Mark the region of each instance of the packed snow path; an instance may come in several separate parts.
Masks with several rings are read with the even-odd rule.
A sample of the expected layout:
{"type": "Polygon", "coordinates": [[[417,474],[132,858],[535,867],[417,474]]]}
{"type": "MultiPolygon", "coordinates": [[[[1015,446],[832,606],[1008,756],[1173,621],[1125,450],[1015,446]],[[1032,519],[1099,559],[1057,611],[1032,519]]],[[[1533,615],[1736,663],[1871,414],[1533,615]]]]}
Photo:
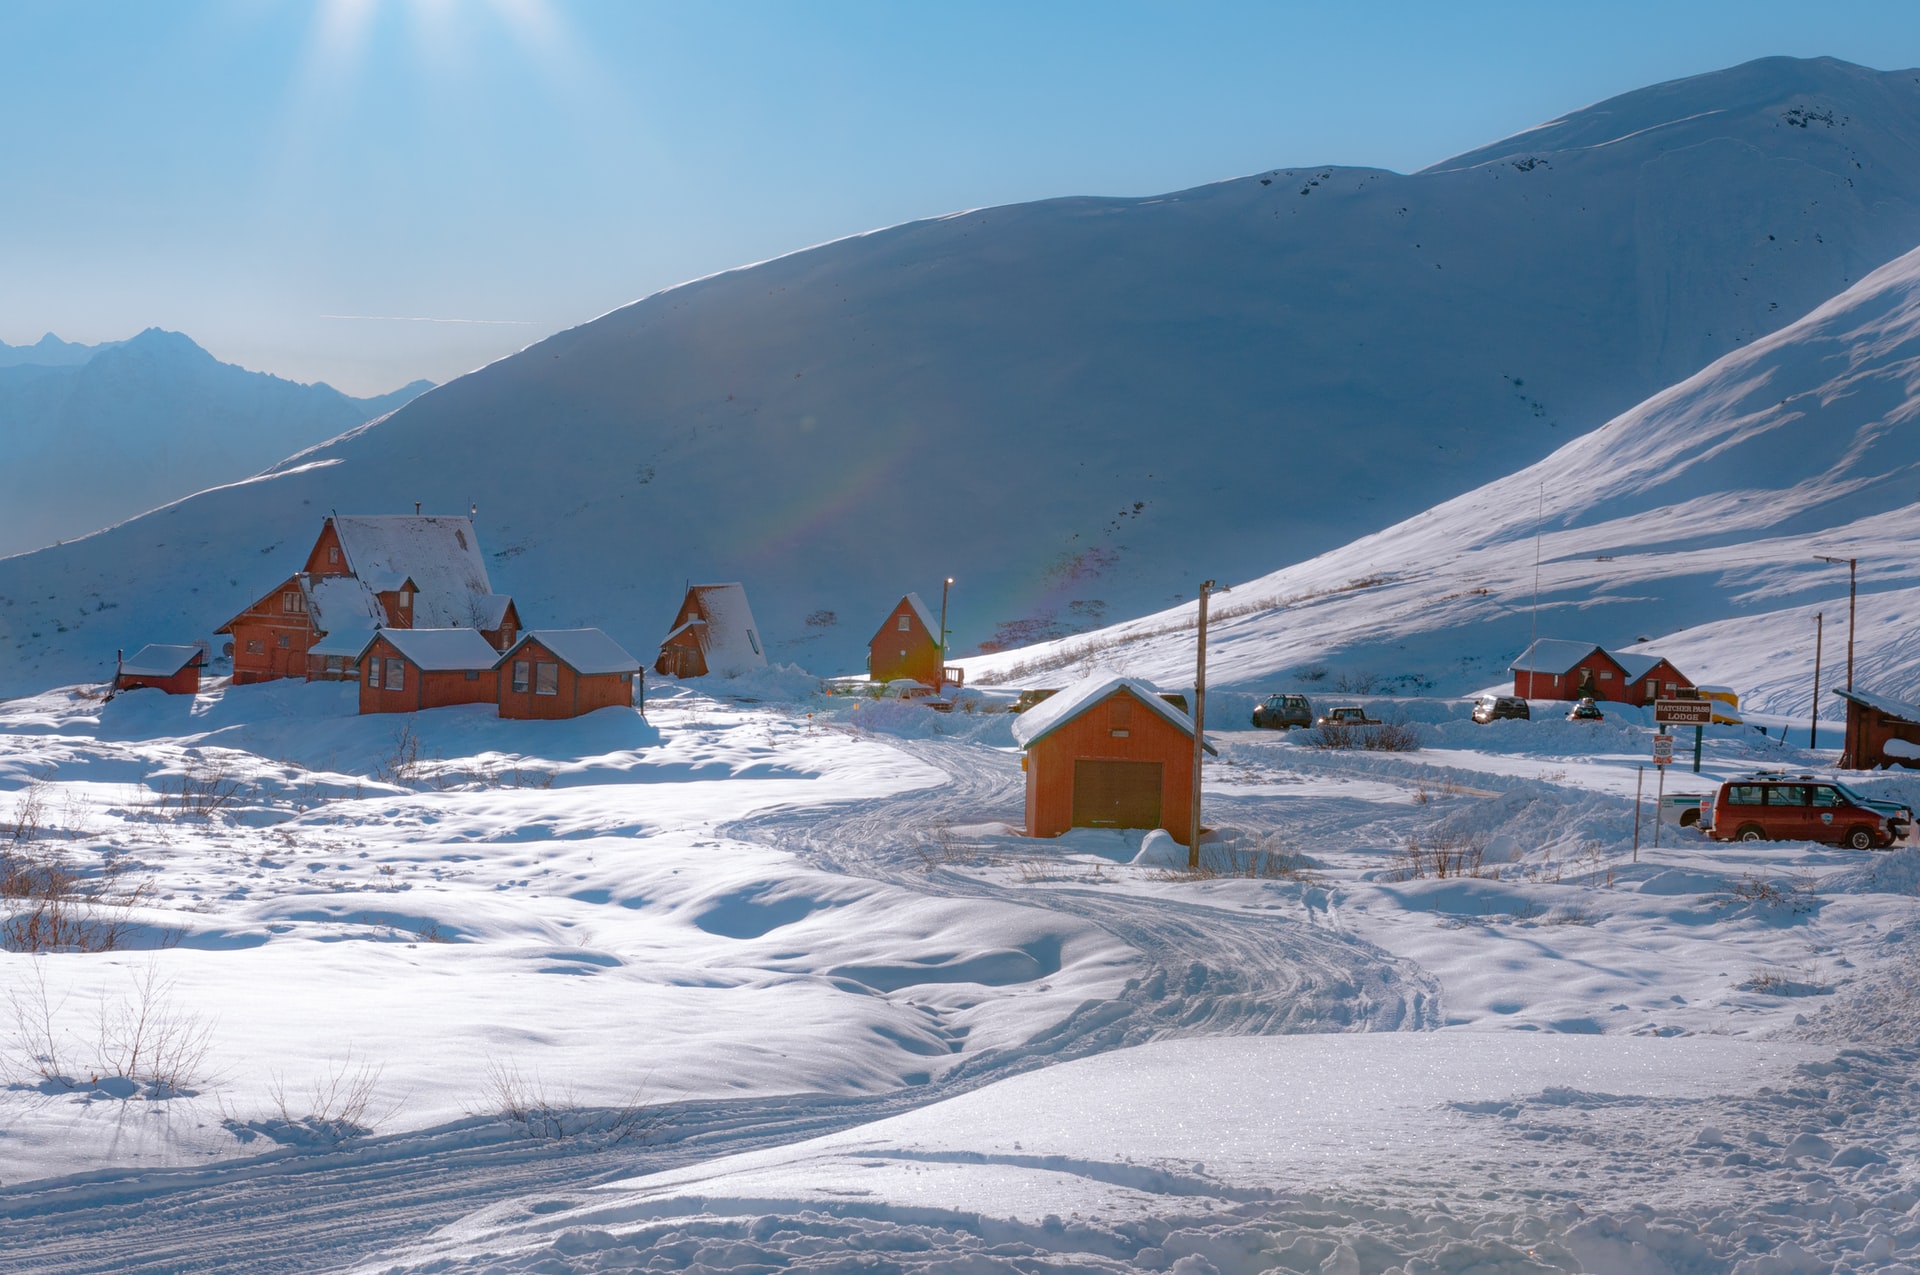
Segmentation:
{"type": "MultiPolygon", "coordinates": [[[[1057,876],[1045,877],[1045,895],[941,869],[939,858],[965,853],[966,827],[990,818],[1019,821],[1024,783],[1014,757],[973,744],[932,739],[898,741],[897,746],[949,775],[949,783],[891,797],[820,809],[769,811],[723,829],[731,837],[764,839],[823,868],[881,879],[922,892],[994,900],[1067,912],[1103,928],[1139,953],[1146,968],[1114,1002],[1087,1007],[1057,1031],[1021,1050],[1033,1062],[1052,1062],[1179,1035],[1267,1035],[1298,1031],[1431,1029],[1441,1024],[1439,984],[1417,966],[1330,927],[1304,923],[1299,913],[1278,917],[1165,896],[1138,897],[1102,889],[1079,889],[1057,876]]],[[[964,1062],[949,1077],[1003,1075],[1016,1060],[1003,1054],[980,1054],[964,1062]]],[[[1235,802],[1235,815],[1258,819],[1251,802],[1235,802]]]]}

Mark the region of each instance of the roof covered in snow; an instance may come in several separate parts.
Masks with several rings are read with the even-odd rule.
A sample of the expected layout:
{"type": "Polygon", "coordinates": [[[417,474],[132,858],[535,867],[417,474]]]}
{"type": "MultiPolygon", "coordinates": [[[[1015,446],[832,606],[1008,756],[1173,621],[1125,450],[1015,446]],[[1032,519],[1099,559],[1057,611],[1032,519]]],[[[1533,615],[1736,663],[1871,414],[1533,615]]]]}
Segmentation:
{"type": "Polygon", "coordinates": [[[1624,670],[1628,681],[1635,681],[1641,678],[1663,661],[1663,657],[1643,653],[1623,652],[1606,652],[1624,670]]]}
{"type": "Polygon", "coordinates": [[[499,653],[474,629],[462,627],[444,627],[421,629],[381,629],[375,636],[385,639],[409,661],[425,671],[459,671],[492,669],[499,659],[499,653]]]}
{"type": "Polygon", "coordinates": [[[414,621],[423,628],[475,626],[484,618],[494,594],[470,517],[461,516],[413,515],[381,515],[373,516],[336,516],[331,519],[352,573],[373,589],[397,589],[407,578],[415,582],[414,621]]]}
{"type": "Polygon", "coordinates": [[[1527,650],[1509,666],[1509,671],[1563,674],[1569,671],[1589,655],[1598,652],[1604,655],[1609,654],[1596,644],[1560,639],[1540,639],[1531,644],[1527,650]]]}
{"type": "Polygon", "coordinates": [[[1188,715],[1162,699],[1157,688],[1147,682],[1114,674],[1095,674],[1061,690],[1019,716],[1011,730],[1017,743],[1025,749],[1121,689],[1190,737],[1194,734],[1194,726],[1188,715]]]}
{"type": "Polygon", "coordinates": [[[640,662],[600,629],[596,628],[536,630],[525,633],[505,655],[499,656],[495,663],[504,663],[530,642],[537,642],[578,673],[586,675],[635,672],[641,669],[640,662]]]}
{"type": "Polygon", "coordinates": [[[147,644],[129,658],[122,659],[119,670],[123,675],[169,677],[179,672],[204,654],[203,649],[192,645],[147,644]]]}
{"type": "Polygon", "coordinates": [[[500,628],[505,619],[506,612],[513,603],[512,596],[504,594],[489,594],[474,599],[475,616],[474,627],[484,630],[492,630],[500,628]]]}
{"type": "Polygon", "coordinates": [[[727,676],[766,666],[764,650],[743,585],[735,582],[691,586],[682,609],[684,615],[689,608],[708,623],[700,636],[701,648],[709,673],[727,676]]]}
{"type": "Polygon", "coordinates": [[[1913,723],[1920,723],[1920,707],[1885,696],[1858,690],[1836,689],[1833,693],[1845,699],[1903,721],[1913,723]]]}
{"type": "MultiPolygon", "coordinates": [[[[926,631],[937,644],[940,638],[940,625],[924,602],[916,592],[907,592],[901,602],[910,607],[926,631]]],[[[891,631],[895,631],[894,618],[899,612],[899,604],[889,611],[888,616],[876,638],[891,631]]]]}

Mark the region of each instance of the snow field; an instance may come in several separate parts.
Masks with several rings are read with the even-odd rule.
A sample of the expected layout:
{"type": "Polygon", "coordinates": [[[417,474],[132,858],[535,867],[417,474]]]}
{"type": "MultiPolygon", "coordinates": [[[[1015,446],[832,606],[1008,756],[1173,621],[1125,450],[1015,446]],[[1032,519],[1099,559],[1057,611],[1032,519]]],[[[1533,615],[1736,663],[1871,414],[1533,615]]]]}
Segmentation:
{"type": "MultiPolygon", "coordinates": [[[[1901,1271],[1917,1258],[1916,1134],[1915,851],[1869,854],[1787,843],[1717,845],[1669,825],[1632,855],[1633,783],[1649,734],[1631,708],[1594,727],[1556,718],[1473,726],[1461,701],[1365,700],[1416,725],[1425,747],[1405,754],[1313,750],[1297,735],[1216,727],[1207,776],[1207,871],[1143,862],[1140,834],[1083,830],[1046,843],[1015,836],[1022,782],[1008,716],[814,694],[789,670],[731,684],[669,686],[639,715],[606,712],[572,723],[506,723],[466,709],[362,720],[338,686],[218,689],[191,703],[140,693],[103,706],[66,691],[0,705],[0,815],[31,791],[87,833],[61,846],[119,852],[156,880],[142,933],[180,935],[164,951],[0,957],[7,988],[42,969],[80,1047],[98,1006],[157,968],[176,1012],[211,1022],[217,1073],[183,1094],[19,1076],[0,1095],[7,1178],[0,1192],[0,1251],[55,1257],[23,1269],[89,1270],[111,1211],[130,1199],[188,1197],[208,1236],[244,1233],[267,1205],[265,1176],[341,1209],[284,1220],[248,1267],[318,1244],[367,1270],[828,1270],[866,1261],[902,1271],[1119,1270],[1901,1271]],[[665,1103],[653,1142],[531,1151],[508,1172],[489,1076],[504,1064],[570,1109],[665,1103]],[[274,1084],[300,1094],[351,1067],[376,1068],[377,1136],[329,1152],[324,1129],[275,1119],[274,1084]],[[248,781],[244,797],[200,821],[156,805],[156,790],[213,754],[248,781]],[[383,1181],[447,1174],[437,1202],[383,1181]],[[402,728],[418,741],[412,764],[393,773],[402,728]],[[826,1140],[726,1157],[828,1128],[826,1140]],[[593,1184],[656,1169],[606,1197],[593,1184]],[[1450,857],[1414,866],[1408,841],[1450,857]]],[[[1703,775],[1670,775],[1672,793],[1763,765],[1801,769],[1829,760],[1737,727],[1709,729],[1703,775]]],[[[178,1241],[145,1205],[112,1250],[122,1268],[177,1269],[178,1241]]],[[[1910,802],[1917,781],[1891,774],[1847,781],[1910,802]]]]}

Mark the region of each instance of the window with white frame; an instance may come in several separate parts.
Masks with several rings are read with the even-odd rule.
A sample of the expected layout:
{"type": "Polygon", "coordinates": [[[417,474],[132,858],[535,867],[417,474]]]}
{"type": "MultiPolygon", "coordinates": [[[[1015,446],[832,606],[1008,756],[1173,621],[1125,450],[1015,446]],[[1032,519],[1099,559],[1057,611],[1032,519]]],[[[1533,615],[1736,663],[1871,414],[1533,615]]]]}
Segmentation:
{"type": "Polygon", "coordinates": [[[535,693],[541,695],[557,695],[558,685],[558,663],[541,661],[535,664],[535,693]]]}
{"type": "Polygon", "coordinates": [[[531,661],[521,660],[516,660],[513,665],[512,678],[512,690],[517,693],[527,693],[530,687],[531,661]]]}
{"type": "Polygon", "coordinates": [[[382,686],[382,678],[384,661],[376,656],[366,661],[366,685],[370,688],[379,690],[382,686]]]}

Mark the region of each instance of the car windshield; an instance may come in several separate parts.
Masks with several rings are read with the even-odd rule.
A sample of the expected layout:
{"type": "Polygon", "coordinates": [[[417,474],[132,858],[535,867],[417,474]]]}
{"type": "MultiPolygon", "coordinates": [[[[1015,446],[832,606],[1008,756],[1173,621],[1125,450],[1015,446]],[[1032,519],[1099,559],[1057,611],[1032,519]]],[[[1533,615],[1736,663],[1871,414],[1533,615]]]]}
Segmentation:
{"type": "Polygon", "coordinates": [[[1837,791],[1841,798],[1850,803],[1863,806],[1868,804],[1868,799],[1843,784],[1835,783],[1831,787],[1837,791]]]}

